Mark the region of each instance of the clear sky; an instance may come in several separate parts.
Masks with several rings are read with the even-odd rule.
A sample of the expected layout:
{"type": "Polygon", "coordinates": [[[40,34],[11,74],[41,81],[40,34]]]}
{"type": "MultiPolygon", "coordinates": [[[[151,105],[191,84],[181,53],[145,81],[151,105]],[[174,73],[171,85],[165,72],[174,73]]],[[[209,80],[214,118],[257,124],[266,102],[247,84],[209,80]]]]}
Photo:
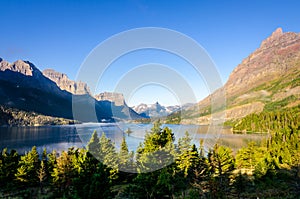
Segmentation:
{"type": "MultiPolygon", "coordinates": [[[[94,1],[79,0],[75,1],[51,0],[11,0],[1,2],[0,20],[1,24],[0,39],[0,57],[11,62],[20,59],[32,61],[39,69],[52,68],[60,72],[66,73],[71,79],[75,79],[80,66],[88,54],[100,43],[114,34],[134,28],[149,27],[158,27],[167,28],[178,31],[196,40],[208,53],[215,63],[223,81],[225,83],[231,71],[246,57],[260,45],[261,41],[267,37],[278,27],[282,27],[283,31],[300,32],[300,0],[238,0],[234,1],[198,0],[167,1],[153,0],[94,1]]],[[[125,72],[139,65],[149,63],[160,63],[169,65],[184,76],[194,90],[197,100],[204,98],[209,93],[202,79],[190,70],[185,70],[188,64],[173,55],[155,50],[148,50],[141,52],[132,53],[117,60],[102,78],[96,92],[113,91],[116,83],[125,72]],[[117,69],[118,64],[125,67],[121,70],[117,69]]],[[[174,104],[178,102],[172,93],[166,89],[153,84],[139,88],[131,99],[127,99],[130,106],[141,102],[150,103],[157,101],[163,104],[174,104]]]]}

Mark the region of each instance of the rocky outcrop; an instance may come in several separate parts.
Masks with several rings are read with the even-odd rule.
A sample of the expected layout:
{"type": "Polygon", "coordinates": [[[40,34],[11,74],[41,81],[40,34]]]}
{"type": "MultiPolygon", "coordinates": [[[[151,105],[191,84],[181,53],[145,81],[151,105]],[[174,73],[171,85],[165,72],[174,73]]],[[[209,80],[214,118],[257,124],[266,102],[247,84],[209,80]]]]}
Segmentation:
{"type": "Polygon", "coordinates": [[[60,89],[65,90],[73,94],[77,95],[90,94],[90,92],[89,88],[86,83],[80,82],[76,82],[69,79],[66,74],[60,73],[52,69],[47,69],[43,71],[43,75],[45,76],[57,84],[57,85],[60,89]]]}
{"type": "Polygon", "coordinates": [[[126,105],[123,94],[119,93],[111,92],[103,92],[105,93],[101,93],[94,96],[96,100],[101,101],[108,101],[112,102],[117,106],[122,106],[126,105]]]}
{"type": "Polygon", "coordinates": [[[287,73],[295,69],[299,69],[300,65],[300,34],[289,32],[283,33],[281,28],[279,28],[273,32],[271,36],[262,42],[259,48],[242,61],[242,63],[237,66],[230,75],[229,79],[225,85],[226,92],[228,96],[237,95],[244,93],[257,86],[265,82],[273,80],[279,77],[283,74],[287,73]]]}
{"type": "Polygon", "coordinates": [[[20,60],[17,61],[11,64],[8,62],[2,59],[0,59],[0,71],[4,71],[9,70],[11,71],[20,73],[27,76],[33,76],[33,73],[36,72],[37,68],[32,64],[29,62],[24,61],[20,60]]]}

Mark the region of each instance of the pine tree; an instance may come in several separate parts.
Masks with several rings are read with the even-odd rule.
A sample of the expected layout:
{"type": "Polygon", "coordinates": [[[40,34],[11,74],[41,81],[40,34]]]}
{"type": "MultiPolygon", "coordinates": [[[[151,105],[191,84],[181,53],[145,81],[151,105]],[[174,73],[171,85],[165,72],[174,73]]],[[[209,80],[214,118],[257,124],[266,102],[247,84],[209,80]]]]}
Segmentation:
{"type": "Polygon", "coordinates": [[[73,168],[72,165],[72,161],[71,157],[67,152],[63,151],[60,156],[56,159],[57,162],[54,167],[52,175],[54,183],[55,184],[59,187],[61,192],[64,189],[66,191],[68,190],[68,186],[71,184],[73,168]]]}
{"type": "Polygon", "coordinates": [[[42,159],[40,160],[44,161],[47,161],[47,152],[46,148],[44,148],[42,154],[42,159]]]}
{"type": "Polygon", "coordinates": [[[229,190],[229,177],[234,168],[234,160],[231,149],[227,147],[221,146],[220,146],[216,144],[214,148],[208,154],[208,167],[209,165],[208,171],[210,175],[210,179],[209,180],[210,186],[209,188],[213,198],[223,198],[229,190]]]}
{"type": "Polygon", "coordinates": [[[257,147],[254,142],[250,142],[249,144],[248,142],[248,146],[241,149],[237,152],[236,159],[237,168],[242,169],[248,169],[251,173],[255,167],[255,166],[259,160],[257,159],[260,158],[262,154],[255,154],[258,152],[257,147]]]}
{"type": "Polygon", "coordinates": [[[114,144],[110,139],[106,137],[104,133],[102,133],[102,135],[100,139],[101,153],[100,159],[103,164],[111,168],[114,168],[114,170],[117,166],[117,155],[114,144]]]}
{"type": "Polygon", "coordinates": [[[46,164],[43,162],[46,162],[42,160],[40,166],[39,171],[38,169],[37,175],[39,180],[40,186],[40,192],[43,193],[43,190],[44,184],[47,179],[47,171],[46,164]]]}
{"type": "Polygon", "coordinates": [[[177,158],[176,159],[176,163],[178,168],[183,172],[185,177],[186,177],[189,175],[193,174],[193,170],[199,165],[197,165],[199,161],[199,155],[197,150],[195,146],[191,144],[191,139],[188,132],[185,132],[185,136],[184,137],[179,139],[178,143],[178,147],[179,153],[177,158]]]}
{"type": "Polygon", "coordinates": [[[54,149],[52,152],[47,155],[47,160],[48,158],[47,165],[47,166],[49,174],[51,174],[52,177],[53,170],[55,166],[57,163],[57,159],[56,155],[57,157],[57,153],[54,149]]]}
{"type": "Polygon", "coordinates": [[[21,160],[19,162],[19,167],[18,167],[16,175],[17,179],[18,180],[22,182],[26,182],[30,184],[34,184],[38,182],[37,178],[37,174],[36,171],[38,170],[39,166],[39,155],[35,146],[31,148],[33,149],[32,150],[23,156],[21,156],[21,160]]]}
{"type": "Polygon", "coordinates": [[[4,187],[9,186],[12,184],[13,180],[15,180],[15,175],[17,171],[18,166],[19,156],[18,154],[15,150],[11,150],[9,154],[7,151],[7,148],[5,148],[2,151],[1,155],[0,153],[0,187],[4,187]]]}
{"type": "Polygon", "coordinates": [[[150,132],[147,132],[145,136],[144,142],[138,147],[136,155],[137,162],[139,171],[144,172],[158,169],[168,165],[174,162],[175,157],[174,136],[171,129],[166,126],[163,130],[160,126],[160,122],[158,120],[154,125],[150,132]]]}
{"type": "MultiPolygon", "coordinates": [[[[123,137],[120,150],[119,155],[119,169],[122,170],[123,170],[130,166],[129,164],[130,160],[130,156],[127,144],[125,138],[126,137],[123,137]]],[[[129,167],[128,169],[130,169],[129,167]]]]}
{"type": "Polygon", "coordinates": [[[100,160],[101,156],[101,151],[100,140],[98,136],[97,131],[94,131],[90,140],[88,144],[87,143],[87,148],[88,152],[92,154],[96,159],[100,160]]]}
{"type": "Polygon", "coordinates": [[[102,133],[102,135],[100,139],[100,150],[101,152],[99,161],[109,168],[110,176],[109,176],[112,181],[118,178],[117,174],[118,172],[118,155],[116,151],[114,143],[108,138],[106,137],[104,133],[102,133]]]}

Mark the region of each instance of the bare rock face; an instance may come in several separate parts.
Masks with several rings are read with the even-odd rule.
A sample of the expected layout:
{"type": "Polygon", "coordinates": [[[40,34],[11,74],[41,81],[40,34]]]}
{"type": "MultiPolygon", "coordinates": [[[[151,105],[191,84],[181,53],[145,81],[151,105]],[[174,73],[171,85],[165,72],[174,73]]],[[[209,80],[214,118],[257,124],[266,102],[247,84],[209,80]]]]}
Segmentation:
{"type": "Polygon", "coordinates": [[[4,71],[9,70],[11,71],[20,73],[27,76],[33,76],[33,74],[37,69],[34,65],[29,62],[20,60],[18,60],[12,64],[2,59],[0,59],[0,71],[4,71]]]}
{"type": "Polygon", "coordinates": [[[300,55],[300,34],[289,32],[283,33],[281,28],[279,28],[273,32],[271,36],[262,42],[260,47],[242,61],[242,63],[237,66],[231,74],[228,81],[225,86],[227,95],[234,95],[240,93],[244,93],[252,88],[256,87],[260,84],[277,78],[283,74],[288,72],[295,68],[295,69],[300,67],[299,63],[300,55]]]}
{"type": "Polygon", "coordinates": [[[69,79],[66,74],[60,73],[52,69],[47,69],[43,71],[43,75],[45,76],[56,83],[59,88],[60,86],[60,89],[65,90],[73,94],[78,95],[89,94],[90,92],[89,88],[86,83],[80,82],[76,82],[69,79]]]}
{"type": "Polygon", "coordinates": [[[125,105],[125,102],[123,94],[119,93],[109,92],[105,92],[94,96],[96,100],[101,101],[107,101],[114,102],[116,106],[121,106],[125,105]]]}

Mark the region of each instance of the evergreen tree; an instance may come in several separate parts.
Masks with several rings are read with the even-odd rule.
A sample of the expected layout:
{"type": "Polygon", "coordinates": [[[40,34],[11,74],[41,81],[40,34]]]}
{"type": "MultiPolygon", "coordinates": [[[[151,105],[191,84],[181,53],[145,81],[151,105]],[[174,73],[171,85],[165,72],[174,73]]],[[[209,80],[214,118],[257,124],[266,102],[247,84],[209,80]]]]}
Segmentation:
{"type": "Polygon", "coordinates": [[[117,166],[117,154],[116,152],[114,143],[108,138],[106,137],[104,133],[102,133],[102,135],[100,139],[101,152],[100,159],[103,163],[105,165],[111,168],[116,168],[117,166]]]}
{"type": "Polygon", "coordinates": [[[129,192],[132,194],[134,194],[129,197],[138,198],[161,198],[165,196],[170,196],[174,192],[174,188],[173,184],[169,184],[170,182],[174,181],[175,167],[172,163],[174,162],[175,153],[174,144],[174,135],[170,129],[166,127],[162,129],[158,120],[154,124],[150,132],[147,132],[143,143],[139,146],[137,151],[136,156],[138,167],[138,171],[140,172],[134,180],[129,192]],[[141,173],[143,172],[149,172],[147,173],[141,173]]]}
{"type": "MultiPolygon", "coordinates": [[[[193,174],[195,168],[197,168],[199,160],[199,156],[196,146],[191,144],[191,139],[188,132],[185,132],[185,136],[184,137],[179,139],[178,144],[179,154],[177,158],[176,157],[176,162],[179,169],[183,172],[185,177],[193,174]]],[[[192,176],[189,176],[190,177],[192,178],[192,176]]]]}
{"type": "Polygon", "coordinates": [[[47,160],[47,152],[46,148],[43,148],[42,156],[41,160],[46,162],[47,160]]]}
{"type": "Polygon", "coordinates": [[[251,174],[257,164],[263,156],[264,154],[262,150],[257,146],[256,146],[254,142],[250,142],[249,144],[248,142],[248,146],[241,149],[237,152],[236,159],[236,164],[238,169],[246,169],[248,173],[249,171],[251,174]]]}
{"type": "Polygon", "coordinates": [[[96,159],[100,160],[101,156],[101,151],[100,140],[98,136],[97,131],[94,131],[90,140],[88,144],[87,145],[87,149],[96,159]]]}
{"type": "Polygon", "coordinates": [[[160,126],[160,122],[155,122],[150,132],[147,132],[145,136],[144,142],[138,147],[136,155],[137,162],[139,171],[145,172],[158,169],[168,165],[174,162],[175,155],[174,138],[174,133],[173,135],[172,130],[167,127],[166,126],[163,130],[160,126]]]}
{"type": "Polygon", "coordinates": [[[19,155],[18,154],[15,150],[11,150],[9,154],[7,151],[7,148],[4,148],[1,153],[0,156],[0,187],[7,187],[13,184],[12,182],[15,180],[15,175],[17,171],[19,159],[19,155]]]}
{"type": "Polygon", "coordinates": [[[39,155],[35,146],[33,146],[31,151],[26,154],[22,156],[21,155],[21,159],[19,162],[19,166],[17,170],[16,177],[20,182],[26,182],[24,183],[34,184],[38,182],[37,175],[37,171],[39,167],[39,155]]]}
{"type": "Polygon", "coordinates": [[[57,163],[57,159],[56,155],[57,157],[57,153],[54,149],[52,152],[47,155],[47,160],[48,158],[47,165],[47,166],[49,174],[51,174],[52,177],[53,170],[55,166],[57,163]]]}
{"type": "Polygon", "coordinates": [[[116,151],[114,143],[108,138],[106,137],[104,133],[102,133],[102,135],[100,139],[100,144],[101,148],[100,150],[101,152],[100,157],[100,161],[106,166],[110,168],[110,178],[111,180],[115,180],[117,178],[118,168],[118,155],[116,151]]]}
{"type": "Polygon", "coordinates": [[[229,191],[229,177],[234,168],[234,160],[231,149],[227,147],[221,146],[220,146],[216,144],[214,148],[208,154],[208,166],[209,166],[208,170],[210,177],[209,182],[209,186],[210,192],[214,198],[224,198],[229,191]]]}
{"type": "Polygon", "coordinates": [[[119,155],[119,170],[123,170],[130,169],[132,168],[127,168],[133,165],[129,165],[130,161],[130,155],[127,144],[125,138],[126,137],[123,137],[120,150],[119,155]]]}
{"type": "Polygon", "coordinates": [[[54,183],[58,187],[60,191],[65,190],[63,191],[68,192],[69,185],[71,184],[73,168],[72,165],[72,161],[71,157],[67,152],[63,151],[56,161],[57,162],[54,167],[52,175],[54,183]]]}
{"type": "Polygon", "coordinates": [[[46,164],[43,162],[46,162],[42,160],[40,166],[39,171],[38,169],[37,175],[39,180],[40,186],[40,192],[43,193],[43,190],[44,184],[47,179],[47,171],[46,164]]]}

